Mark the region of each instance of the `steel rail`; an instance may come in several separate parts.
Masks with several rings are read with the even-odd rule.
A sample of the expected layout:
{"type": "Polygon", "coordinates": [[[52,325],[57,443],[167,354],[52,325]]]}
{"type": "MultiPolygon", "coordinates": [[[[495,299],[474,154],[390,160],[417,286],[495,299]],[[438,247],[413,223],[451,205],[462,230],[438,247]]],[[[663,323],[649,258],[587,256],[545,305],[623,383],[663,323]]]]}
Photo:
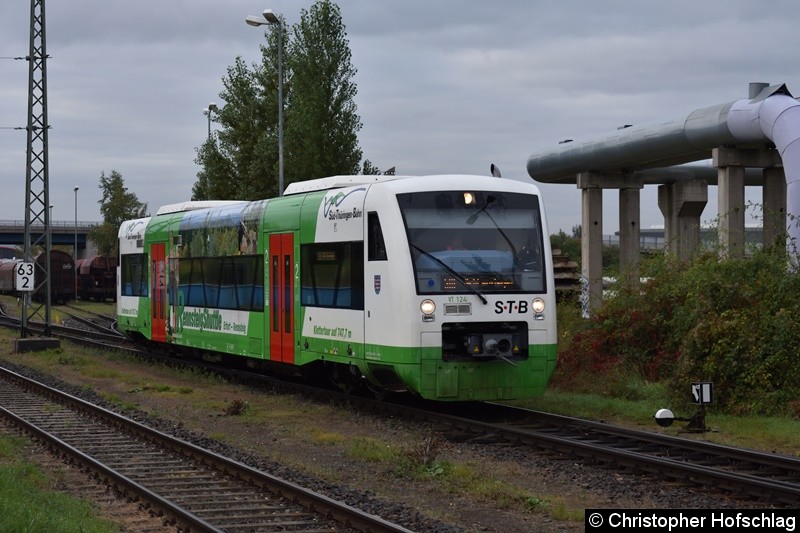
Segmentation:
{"type": "MultiPolygon", "coordinates": [[[[0,366],[0,375],[55,401],[69,405],[73,408],[101,419],[114,426],[121,427],[145,439],[171,449],[184,456],[250,483],[257,487],[263,488],[280,497],[297,503],[312,512],[323,514],[347,526],[360,531],[387,533],[409,533],[408,529],[356,508],[239,462],[149,427],[109,410],[43,384],[0,366]]],[[[166,505],[165,510],[173,511],[166,505]]]]}
{"type": "Polygon", "coordinates": [[[162,497],[131,479],[87,455],[45,430],[11,412],[4,407],[0,406],[0,413],[13,423],[24,430],[35,438],[58,450],[58,452],[79,464],[84,465],[97,474],[116,485],[118,489],[129,494],[134,494],[155,509],[167,516],[171,517],[185,529],[191,531],[218,532],[222,531],[189,511],[162,497]]]}
{"type": "Polygon", "coordinates": [[[800,459],[789,456],[753,450],[744,449],[711,442],[700,441],[645,431],[620,427],[600,422],[586,420],[550,413],[529,410],[489,403],[507,411],[517,411],[522,416],[534,416],[538,419],[556,425],[564,427],[573,427],[579,430],[595,430],[606,434],[667,447],[673,447],[677,444],[683,450],[714,455],[736,461],[754,462],[767,467],[783,468],[797,473],[798,484],[800,481],[800,459]]]}
{"type": "MultiPolygon", "coordinates": [[[[766,453],[692,441],[588,421],[544,413],[545,418],[554,417],[562,422],[569,420],[571,429],[590,429],[598,433],[594,438],[569,436],[554,425],[549,428],[534,429],[516,426],[511,423],[493,423],[431,410],[401,406],[400,411],[412,411],[418,416],[462,430],[498,435],[507,440],[540,446],[560,452],[569,452],[595,459],[600,458],[633,467],[661,473],[669,473],[677,480],[689,480],[699,483],[709,483],[736,491],[744,491],[751,495],[762,497],[767,493],[786,504],[797,505],[800,501],[800,460],[766,453]],[[726,457],[726,453],[739,460],[757,464],[768,459],[765,466],[775,466],[773,459],[799,474],[796,482],[765,478],[746,473],[734,472],[666,457],[660,457],[623,447],[602,436],[623,437],[664,446],[678,457],[686,447],[713,456],[726,457]]],[[[538,412],[509,407],[510,412],[518,415],[521,410],[533,416],[538,412]]]]}
{"type": "Polygon", "coordinates": [[[539,430],[504,424],[490,423],[478,419],[448,414],[448,406],[415,407],[402,403],[382,402],[317,388],[307,384],[288,383],[273,377],[248,371],[220,368],[205,362],[196,363],[180,358],[179,364],[198,364],[209,370],[222,373],[229,377],[261,382],[287,390],[291,388],[317,397],[338,398],[351,404],[359,404],[366,408],[431,421],[467,431],[499,435],[505,439],[529,444],[562,452],[569,452],[595,459],[600,458],[628,466],[666,474],[675,479],[715,485],[733,491],[742,491],[761,498],[767,492],[783,503],[797,505],[800,500],[800,460],[789,457],[635,430],[631,430],[611,425],[490,403],[480,404],[482,409],[506,410],[502,418],[537,417],[539,421],[548,420],[553,427],[539,430]],[[756,475],[726,470],[689,462],[685,457],[690,453],[700,453],[734,462],[738,461],[756,464],[756,469],[781,468],[798,472],[797,482],[763,478],[756,475]],[[614,438],[627,439],[665,448],[659,456],[629,449],[644,446],[631,443],[625,445],[610,441],[614,438]],[[567,426],[571,432],[599,432],[592,440],[588,437],[567,436],[558,426],[567,426]]]}
{"type": "Polygon", "coordinates": [[[74,314],[76,313],[61,310],[61,312],[70,317],[70,319],[74,320],[81,324],[86,326],[93,331],[99,332],[108,335],[116,336],[121,338],[124,336],[112,327],[113,323],[106,321],[108,325],[99,324],[91,319],[74,314]]]}

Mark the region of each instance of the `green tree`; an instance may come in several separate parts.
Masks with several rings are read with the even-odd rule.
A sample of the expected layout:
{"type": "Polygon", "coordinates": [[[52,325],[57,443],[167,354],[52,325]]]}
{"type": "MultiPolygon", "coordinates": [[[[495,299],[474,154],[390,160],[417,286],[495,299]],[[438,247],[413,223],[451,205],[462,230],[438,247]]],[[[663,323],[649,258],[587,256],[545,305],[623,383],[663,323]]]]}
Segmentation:
{"type": "Polygon", "coordinates": [[[118,231],[121,224],[126,220],[147,216],[147,205],[140,202],[135,193],[129,192],[124,185],[124,180],[121,174],[114,169],[108,176],[102,171],[99,186],[102,192],[102,198],[98,201],[103,219],[102,223],[89,232],[89,238],[95,242],[101,255],[118,255],[119,250],[118,243],[118,231]]]}
{"type": "Polygon", "coordinates": [[[287,108],[286,137],[292,148],[287,159],[287,183],[329,175],[358,173],[362,154],[358,144],[357,134],[362,125],[356,109],[355,99],[357,88],[354,79],[356,70],[351,63],[351,53],[339,7],[329,0],[319,0],[308,11],[302,10],[300,22],[293,28],[287,63],[292,73],[292,90],[291,105],[287,108]]]}
{"type": "MultiPolygon", "coordinates": [[[[277,173],[263,172],[270,167],[273,160],[277,169],[277,149],[270,151],[264,149],[264,145],[269,143],[267,137],[273,136],[277,138],[277,133],[272,131],[271,124],[277,124],[277,105],[271,113],[267,107],[263,89],[258,80],[262,77],[258,71],[249,69],[241,58],[237,57],[235,63],[228,68],[220,97],[226,102],[212,118],[222,127],[198,149],[196,163],[202,167],[192,191],[193,200],[207,200],[258,199],[260,194],[268,191],[272,182],[277,183],[277,173]]],[[[277,102],[276,96],[271,102],[277,102]]]]}
{"type": "Polygon", "coordinates": [[[378,175],[382,174],[380,170],[369,161],[371,160],[365,159],[362,165],[361,174],[366,175],[378,175]]]}
{"type": "Polygon", "coordinates": [[[300,22],[289,29],[284,22],[268,26],[260,64],[249,67],[238,56],[223,79],[224,90],[219,95],[224,103],[212,118],[220,127],[197,151],[196,163],[201,167],[192,190],[192,199],[230,199],[253,200],[276,196],[278,191],[278,31],[283,45],[284,154],[285,164],[284,187],[292,182],[339,174],[380,173],[367,159],[361,164],[362,152],[358,145],[357,134],[361,127],[354,100],[357,90],[353,80],[356,70],[351,63],[351,54],[339,8],[329,0],[318,0],[308,11],[302,10],[300,22]]]}

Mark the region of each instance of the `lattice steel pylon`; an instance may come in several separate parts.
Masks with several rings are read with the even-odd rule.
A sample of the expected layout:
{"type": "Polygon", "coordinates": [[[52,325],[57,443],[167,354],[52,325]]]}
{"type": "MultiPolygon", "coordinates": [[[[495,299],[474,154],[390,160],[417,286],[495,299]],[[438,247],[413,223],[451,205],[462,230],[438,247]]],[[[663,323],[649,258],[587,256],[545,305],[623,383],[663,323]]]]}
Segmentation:
{"type": "Polygon", "coordinates": [[[24,292],[22,307],[21,338],[30,336],[28,324],[30,319],[36,316],[42,317],[44,324],[44,335],[49,337],[51,330],[51,316],[50,265],[51,240],[49,188],[48,141],[47,90],[45,20],[45,0],[31,0],[30,30],[29,63],[29,83],[27,137],[26,192],[25,212],[24,255],[25,262],[33,262],[33,250],[44,250],[44,260],[42,265],[35,264],[35,292],[43,296],[42,300],[34,304],[31,292],[24,292]],[[42,231],[33,239],[32,226],[41,227],[42,231]]]}

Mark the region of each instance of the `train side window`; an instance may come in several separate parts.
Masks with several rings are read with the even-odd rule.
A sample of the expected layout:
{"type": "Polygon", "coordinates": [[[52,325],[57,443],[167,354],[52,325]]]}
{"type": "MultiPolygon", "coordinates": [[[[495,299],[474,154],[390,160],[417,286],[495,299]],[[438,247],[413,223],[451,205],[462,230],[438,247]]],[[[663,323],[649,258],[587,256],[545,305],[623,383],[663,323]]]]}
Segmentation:
{"type": "Polygon", "coordinates": [[[218,257],[206,257],[201,260],[203,271],[203,285],[205,293],[205,298],[206,306],[212,308],[219,308],[219,300],[222,271],[222,258],[218,257]]]}
{"type": "Polygon", "coordinates": [[[379,218],[377,212],[368,212],[368,260],[370,261],[387,260],[387,256],[386,249],[379,218]]]}
{"type": "Polygon", "coordinates": [[[250,311],[264,311],[263,290],[264,277],[262,267],[263,255],[244,255],[230,257],[211,257],[182,259],[179,264],[179,291],[182,295],[181,299],[187,306],[243,310],[250,311]]]}
{"type": "Polygon", "coordinates": [[[338,243],[327,243],[307,244],[301,246],[301,304],[307,306],[363,310],[364,304],[363,242],[340,242],[338,243]]]}
{"type": "Polygon", "coordinates": [[[148,259],[146,254],[126,254],[121,256],[121,278],[120,283],[122,296],[148,296],[149,291],[147,274],[148,259]]]}
{"type": "Polygon", "coordinates": [[[200,259],[187,258],[179,260],[179,281],[178,290],[181,302],[186,305],[196,307],[205,307],[205,299],[203,285],[203,281],[200,268],[200,259]]]}

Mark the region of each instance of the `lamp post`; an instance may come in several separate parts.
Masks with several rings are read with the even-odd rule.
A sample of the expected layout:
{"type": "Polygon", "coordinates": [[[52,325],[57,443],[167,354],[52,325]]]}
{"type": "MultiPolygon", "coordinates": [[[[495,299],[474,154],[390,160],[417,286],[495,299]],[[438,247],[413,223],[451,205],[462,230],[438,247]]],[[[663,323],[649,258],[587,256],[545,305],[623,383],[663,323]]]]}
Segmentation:
{"type": "Polygon", "coordinates": [[[77,219],[77,199],[79,187],[75,185],[74,190],[75,205],[74,214],[74,262],[75,266],[74,273],[74,278],[75,298],[77,302],[78,284],[78,276],[77,267],[78,253],[77,234],[78,230],[77,219]]]}
{"type": "Polygon", "coordinates": [[[283,83],[282,34],[283,30],[281,20],[272,10],[268,9],[263,11],[263,16],[246,16],[246,24],[257,27],[264,25],[276,25],[278,30],[278,134],[279,156],[279,181],[278,196],[282,196],[284,187],[283,131],[283,83]]]}
{"type": "Polygon", "coordinates": [[[217,112],[218,110],[217,104],[213,102],[208,104],[208,108],[204,109],[203,112],[208,118],[208,139],[211,140],[211,116],[212,112],[217,112]]]}

